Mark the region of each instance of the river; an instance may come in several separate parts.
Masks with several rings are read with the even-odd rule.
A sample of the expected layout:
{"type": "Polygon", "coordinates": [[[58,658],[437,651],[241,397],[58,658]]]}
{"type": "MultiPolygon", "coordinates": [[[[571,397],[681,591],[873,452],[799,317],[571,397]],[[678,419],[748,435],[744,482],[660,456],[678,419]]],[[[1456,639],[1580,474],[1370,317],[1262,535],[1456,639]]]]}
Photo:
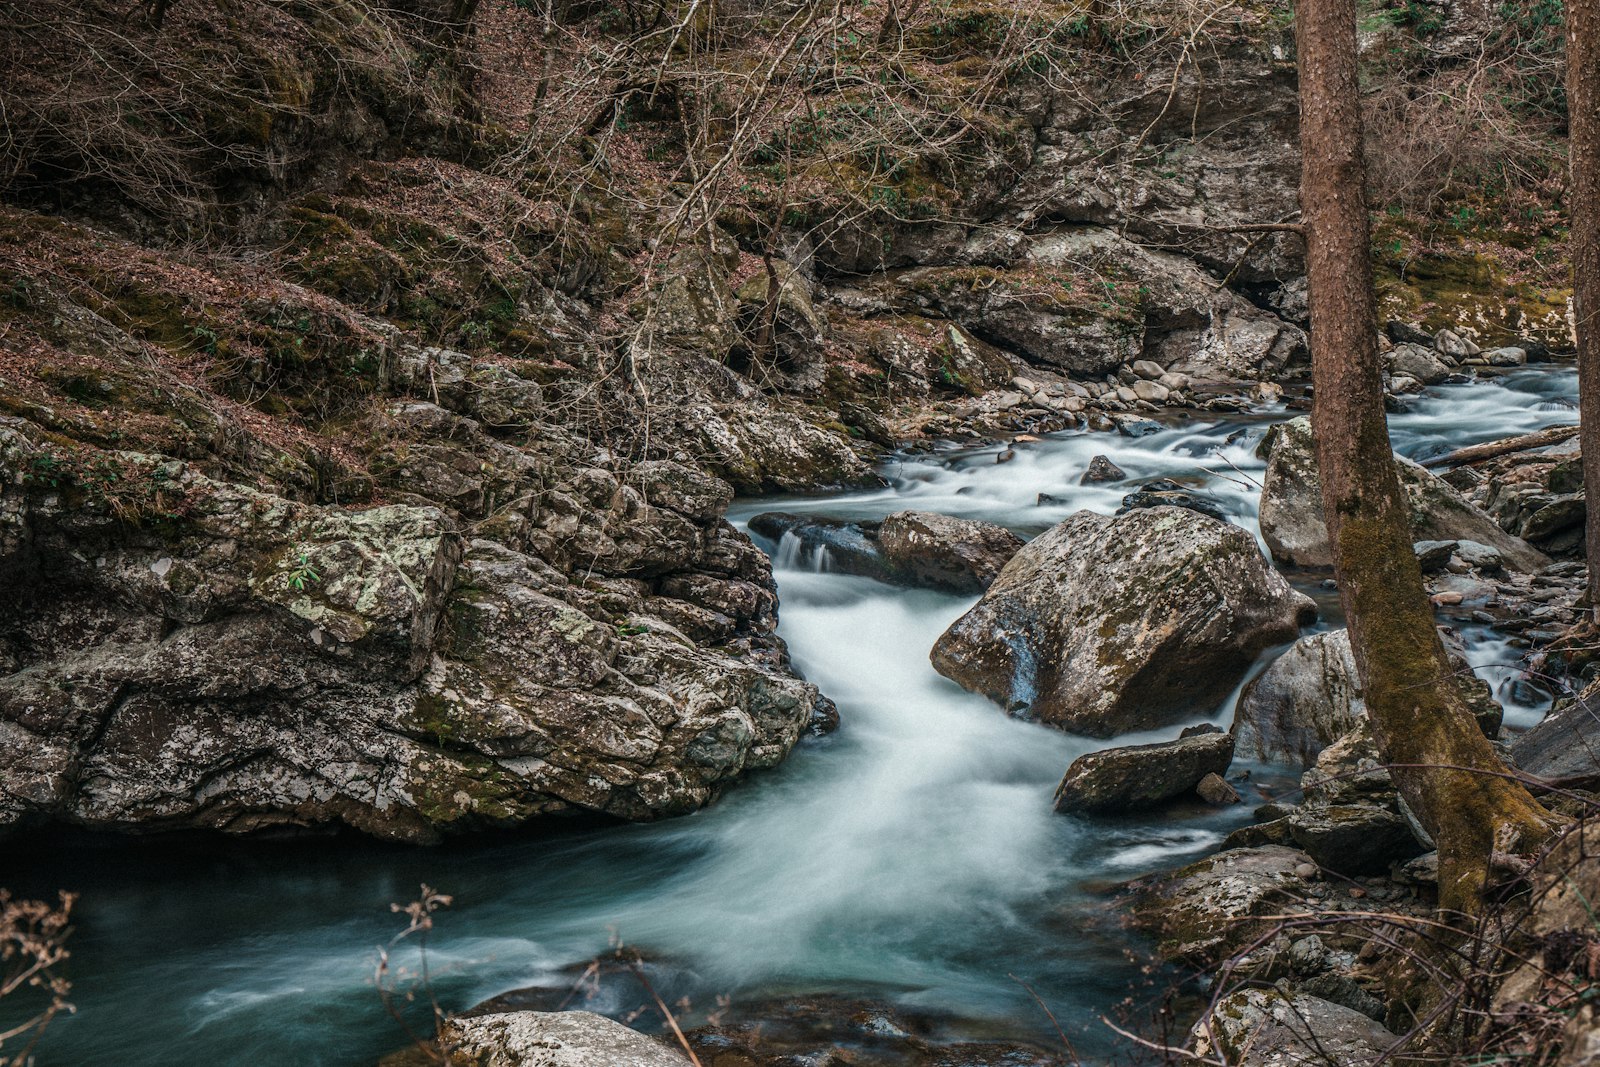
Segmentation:
{"type": "MultiPolygon", "coordinates": [[[[1013,719],[933,673],[927,650],[972,601],[835,574],[790,550],[776,555],[783,632],[799,669],[837,701],[844,726],[832,737],[804,742],[780,769],[752,778],[701,814],[662,823],[542,836],[503,836],[420,850],[350,842],[135,842],[83,836],[7,848],[0,883],[34,895],[65,887],[82,892],[72,944],[75,1015],[55,1022],[39,1048],[43,1066],[368,1065],[406,1040],[380,1003],[371,978],[376,951],[400,926],[388,905],[411,898],[422,881],[453,895],[429,947],[435,989],[448,1009],[522,986],[570,986],[573,970],[619,939],[644,951],[665,994],[692,998],[691,1018],[726,996],[737,1002],[793,991],[830,990],[952,1015],[954,1031],[1050,1041],[1051,1024],[1019,979],[1039,993],[1084,1052],[1107,1051],[1110,1033],[1097,1021],[1141,975],[1096,888],[1202,854],[1248,818],[1250,806],[1097,822],[1053,814],[1051,790],[1074,757],[1100,744],[1013,719]]],[[[1147,438],[1068,433],[1023,446],[1004,464],[991,448],[900,457],[885,467],[888,489],[834,497],[740,502],[731,517],[740,523],[763,509],[873,518],[910,507],[999,522],[1030,536],[1080,508],[1114,512],[1126,486],[1082,487],[1076,481],[1092,455],[1104,453],[1136,479],[1167,475],[1205,483],[1241,525],[1254,530],[1262,462],[1253,453],[1268,423],[1288,413],[1266,412],[1242,418],[1182,420],[1147,438]],[[1039,507],[1040,492],[1064,502],[1039,507]]],[[[1390,425],[1398,449],[1416,457],[1574,419],[1575,375],[1562,367],[1523,370],[1484,384],[1438,387],[1390,425]]],[[[1468,633],[1474,663],[1497,684],[1514,673],[1514,651],[1487,630],[1468,633]]],[[[1543,708],[1511,707],[1510,722],[1526,726],[1543,708]]],[[[1119,745],[1174,736],[1171,730],[1116,739],[1119,745]]],[[[415,950],[402,945],[395,959],[414,966],[415,950]]],[[[1231,700],[1210,718],[1226,727],[1231,700]]]]}

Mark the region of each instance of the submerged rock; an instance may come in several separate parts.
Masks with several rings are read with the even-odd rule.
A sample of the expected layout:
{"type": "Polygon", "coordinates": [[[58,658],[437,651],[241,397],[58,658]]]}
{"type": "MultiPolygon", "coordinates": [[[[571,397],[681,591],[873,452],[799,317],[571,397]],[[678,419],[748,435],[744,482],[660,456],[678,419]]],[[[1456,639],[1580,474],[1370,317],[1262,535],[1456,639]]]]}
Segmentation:
{"type": "Polygon", "coordinates": [[[681,1052],[611,1019],[585,1011],[534,1012],[520,1011],[449,1019],[441,1025],[440,1044],[450,1052],[450,1063],[469,1063],[477,1067],[684,1067],[690,1062],[681,1052]]]}
{"type": "MultiPolygon", "coordinates": [[[[1322,509],[1321,489],[1309,419],[1302,417],[1276,427],[1270,437],[1270,450],[1261,498],[1260,515],[1262,535],[1274,559],[1285,566],[1316,568],[1332,567],[1332,556],[1322,509]]],[[[1506,565],[1521,571],[1536,572],[1551,562],[1544,554],[1501,528],[1492,517],[1475,506],[1450,485],[1411,461],[1397,456],[1395,460],[1401,483],[1411,506],[1414,539],[1474,541],[1499,551],[1506,565]]]]}
{"type": "Polygon", "coordinates": [[[1089,753],[1074,760],[1055,793],[1055,810],[1060,812],[1117,813],[1153,807],[1193,792],[1202,780],[1225,773],[1233,757],[1234,741],[1230,735],[1215,729],[1163,743],[1115,748],[1089,753]]]}
{"type": "Polygon", "coordinates": [[[1025,1042],[983,1035],[985,1040],[961,1039],[963,1030],[993,1031],[994,1026],[965,1026],[961,1020],[893,1005],[824,993],[773,1000],[739,1001],[716,1023],[690,1030],[686,1035],[705,1067],[794,1067],[801,1065],[868,1064],[890,1067],[1067,1067],[1060,1054],[1025,1042]]]}
{"type": "Polygon", "coordinates": [[[876,539],[875,524],[768,511],[754,516],[748,524],[751,531],[779,544],[781,553],[785,538],[794,538],[805,558],[817,562],[827,570],[866,577],[886,582],[891,580],[891,567],[876,539]]]}
{"type": "Polygon", "coordinates": [[[983,694],[1013,712],[1066,730],[1101,737],[1168,724],[1195,710],[1208,710],[1234,686],[1263,647],[1292,638],[1315,614],[1315,605],[1270,568],[1247,532],[1176,508],[1159,507],[1112,518],[1081,511],[1032,541],[1013,558],[977,605],[942,634],[930,655],[936,670],[970,690],[983,694]]]}

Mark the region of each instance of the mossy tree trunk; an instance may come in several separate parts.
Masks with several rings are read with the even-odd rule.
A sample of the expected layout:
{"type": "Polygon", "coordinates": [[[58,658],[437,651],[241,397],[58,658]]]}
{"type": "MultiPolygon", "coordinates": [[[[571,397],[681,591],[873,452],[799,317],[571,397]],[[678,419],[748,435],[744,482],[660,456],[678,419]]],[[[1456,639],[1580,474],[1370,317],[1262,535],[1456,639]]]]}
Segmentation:
{"type": "Polygon", "coordinates": [[[1496,853],[1530,852],[1549,836],[1552,819],[1521,785],[1509,777],[1462,700],[1438,634],[1412,546],[1409,513],[1396,471],[1386,424],[1376,332],[1356,53],[1356,0],[1300,0],[1295,15],[1301,98],[1302,206],[1308,257],[1315,397],[1312,420],[1335,570],[1374,735],[1404,799],[1440,847],[1440,904],[1448,910],[1476,911],[1496,853]]]}
{"type": "MultiPolygon", "coordinates": [[[[1567,198],[1572,228],[1571,239],[1580,400],[1582,463],[1586,496],[1589,501],[1600,501],[1600,210],[1600,0],[1566,0],[1566,44],[1570,179],[1567,198]]],[[[1600,624],[1600,506],[1588,508],[1586,534],[1589,597],[1594,621],[1600,624]]]]}

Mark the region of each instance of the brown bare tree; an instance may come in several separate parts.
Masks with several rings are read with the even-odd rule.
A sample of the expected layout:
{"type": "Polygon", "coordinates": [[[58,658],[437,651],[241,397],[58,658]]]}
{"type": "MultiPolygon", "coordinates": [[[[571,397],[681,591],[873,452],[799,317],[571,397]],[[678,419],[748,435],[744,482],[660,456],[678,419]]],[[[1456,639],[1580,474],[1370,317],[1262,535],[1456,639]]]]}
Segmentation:
{"type": "Polygon", "coordinates": [[[1370,252],[1356,52],[1356,0],[1304,0],[1296,6],[1296,33],[1301,93],[1302,199],[1312,317],[1313,419],[1325,510],[1339,587],[1375,737],[1401,794],[1439,846],[1441,906],[1449,911],[1476,912],[1497,861],[1535,850],[1550,835],[1554,820],[1505,769],[1467,711],[1448,665],[1412,546],[1408,509],[1392,458],[1383,402],[1370,252]]]}
{"type": "MultiPolygon", "coordinates": [[[[1567,199],[1571,222],[1571,249],[1580,398],[1580,414],[1583,474],[1588,501],[1600,501],[1600,334],[1594,318],[1600,315],[1600,3],[1595,0],[1566,0],[1567,103],[1569,118],[1569,155],[1570,177],[1567,199]]],[[[1600,624],[1600,506],[1590,506],[1587,518],[1588,593],[1594,621],[1600,624]]]]}

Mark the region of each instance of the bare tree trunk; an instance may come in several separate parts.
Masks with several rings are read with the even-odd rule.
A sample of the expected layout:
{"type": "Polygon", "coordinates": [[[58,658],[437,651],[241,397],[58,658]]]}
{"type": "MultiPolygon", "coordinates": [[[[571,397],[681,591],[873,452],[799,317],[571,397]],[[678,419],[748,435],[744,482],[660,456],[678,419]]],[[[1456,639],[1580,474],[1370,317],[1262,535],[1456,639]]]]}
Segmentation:
{"type": "Polygon", "coordinates": [[[1393,462],[1383,403],[1370,253],[1356,52],[1356,0],[1301,0],[1295,13],[1301,101],[1302,205],[1308,252],[1314,390],[1313,429],[1338,584],[1375,738],[1402,796],[1439,845],[1441,907],[1462,912],[1476,911],[1497,853],[1530,852],[1549,836],[1552,817],[1506,772],[1461,699],[1437,632],[1412,544],[1408,510],[1393,462]]]}
{"type": "Polygon", "coordinates": [[[1580,401],[1580,439],[1586,499],[1595,503],[1588,508],[1586,534],[1588,565],[1588,592],[1593,620],[1600,624],[1600,327],[1595,318],[1600,315],[1600,0],[1566,0],[1566,46],[1570,176],[1567,198],[1572,227],[1571,239],[1580,401]]]}

